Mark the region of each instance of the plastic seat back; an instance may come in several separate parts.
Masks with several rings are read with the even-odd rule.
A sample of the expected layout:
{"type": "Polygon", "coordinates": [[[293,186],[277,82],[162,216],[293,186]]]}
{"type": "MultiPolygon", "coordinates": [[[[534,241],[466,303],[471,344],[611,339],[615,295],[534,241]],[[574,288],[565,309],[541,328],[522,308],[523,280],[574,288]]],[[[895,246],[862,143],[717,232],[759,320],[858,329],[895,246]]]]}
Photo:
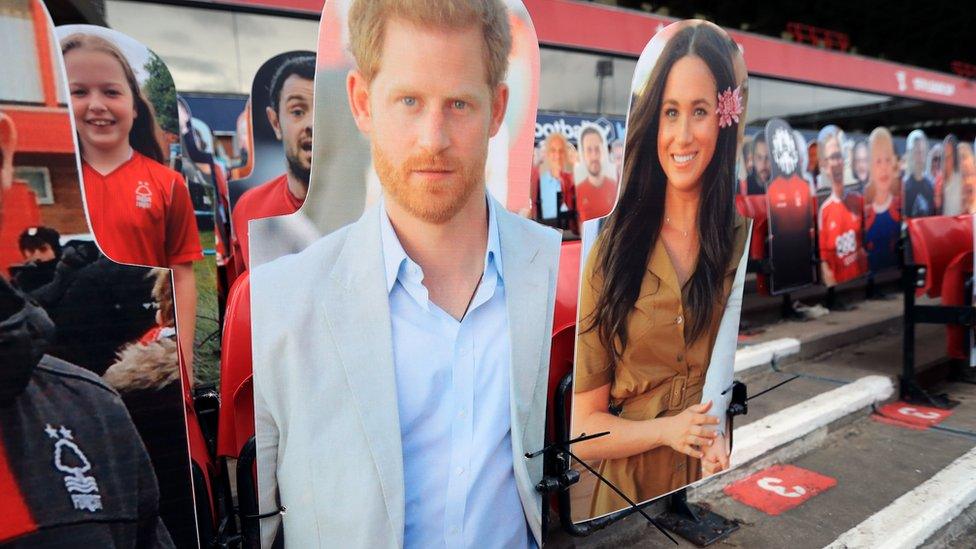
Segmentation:
{"type": "MultiPolygon", "coordinates": [[[[966,288],[966,281],[973,278],[973,263],[974,255],[972,250],[957,255],[946,268],[943,276],[941,288],[941,304],[947,306],[965,306],[968,302],[968,295],[972,290],[966,288]]],[[[969,328],[965,326],[951,324],[946,326],[946,335],[947,357],[961,359],[969,359],[969,351],[966,335],[969,328]]]]}
{"type": "Polygon", "coordinates": [[[221,353],[221,366],[220,389],[221,404],[218,425],[217,456],[237,458],[241,447],[247,441],[237,437],[237,414],[244,414],[250,417],[251,432],[253,433],[253,400],[238,403],[237,394],[246,380],[250,381],[252,366],[249,292],[249,277],[246,272],[234,282],[228,294],[221,353]]]}
{"type": "Polygon", "coordinates": [[[968,215],[953,217],[939,216],[916,218],[911,218],[907,220],[909,238],[911,243],[913,262],[926,268],[924,286],[916,291],[917,296],[925,294],[933,298],[941,296],[943,279],[947,267],[960,254],[973,251],[973,238],[972,217],[968,215]]]}

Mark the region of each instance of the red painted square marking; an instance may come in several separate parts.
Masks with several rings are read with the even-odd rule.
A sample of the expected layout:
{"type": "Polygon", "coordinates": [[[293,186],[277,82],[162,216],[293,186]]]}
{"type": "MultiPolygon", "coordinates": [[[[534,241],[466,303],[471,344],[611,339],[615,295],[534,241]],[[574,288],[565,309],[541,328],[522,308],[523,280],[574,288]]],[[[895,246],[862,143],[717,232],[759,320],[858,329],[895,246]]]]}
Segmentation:
{"type": "Polygon", "coordinates": [[[945,410],[937,408],[929,407],[897,401],[886,405],[880,408],[877,412],[882,418],[886,418],[893,421],[885,423],[904,424],[901,426],[912,428],[927,428],[935,425],[943,421],[952,414],[952,410],[945,410]]]}
{"type": "Polygon", "coordinates": [[[766,469],[725,487],[724,492],[731,497],[742,503],[774,516],[798,506],[812,497],[831,488],[838,483],[835,479],[791,465],[778,465],[766,469]]]}

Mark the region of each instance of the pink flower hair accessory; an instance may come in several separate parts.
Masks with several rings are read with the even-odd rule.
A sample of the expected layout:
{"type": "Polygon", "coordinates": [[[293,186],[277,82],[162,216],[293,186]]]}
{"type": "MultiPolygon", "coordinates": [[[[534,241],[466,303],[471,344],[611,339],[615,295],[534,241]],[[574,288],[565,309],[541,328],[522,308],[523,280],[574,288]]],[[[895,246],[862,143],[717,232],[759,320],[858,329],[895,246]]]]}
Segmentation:
{"type": "Polygon", "coordinates": [[[719,128],[725,128],[731,126],[733,122],[739,124],[739,118],[743,110],[740,86],[738,86],[734,89],[728,88],[723,92],[718,94],[718,104],[717,113],[719,117],[719,128]]]}

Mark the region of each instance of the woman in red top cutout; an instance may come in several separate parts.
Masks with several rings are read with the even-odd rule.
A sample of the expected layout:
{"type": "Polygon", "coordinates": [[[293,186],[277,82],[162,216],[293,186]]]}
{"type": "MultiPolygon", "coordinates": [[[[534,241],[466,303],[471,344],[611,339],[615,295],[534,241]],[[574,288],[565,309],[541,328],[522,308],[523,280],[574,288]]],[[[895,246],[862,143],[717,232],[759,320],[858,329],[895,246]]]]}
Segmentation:
{"type": "Polygon", "coordinates": [[[197,295],[192,262],[203,257],[189,191],[181,175],[163,165],[164,155],[156,137],[157,126],[152,108],[142,93],[132,67],[118,47],[106,39],[91,34],[77,33],[64,38],[61,43],[70,90],[73,112],[82,155],[85,200],[93,232],[104,253],[112,260],[124,263],[171,268],[173,272],[180,349],[192,381],[192,356],[197,295]]]}

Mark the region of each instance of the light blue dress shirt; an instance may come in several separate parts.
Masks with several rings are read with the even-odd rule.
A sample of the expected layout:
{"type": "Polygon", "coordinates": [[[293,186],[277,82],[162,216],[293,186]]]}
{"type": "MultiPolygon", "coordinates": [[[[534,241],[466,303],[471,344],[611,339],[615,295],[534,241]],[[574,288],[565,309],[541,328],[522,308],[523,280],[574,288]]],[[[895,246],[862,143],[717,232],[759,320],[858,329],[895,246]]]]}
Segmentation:
{"type": "Polygon", "coordinates": [[[392,326],[393,351],[402,442],[405,497],[405,548],[530,547],[530,535],[524,516],[513,471],[510,400],[510,340],[503,280],[503,270],[495,211],[489,202],[488,242],[483,275],[469,308],[460,322],[429,300],[421,267],[407,256],[384,210],[381,231],[392,326]]]}
{"type": "Polygon", "coordinates": [[[552,176],[550,172],[546,171],[541,174],[539,181],[540,188],[539,193],[539,197],[541,212],[542,219],[556,219],[559,209],[558,193],[562,191],[561,181],[552,176]]]}

